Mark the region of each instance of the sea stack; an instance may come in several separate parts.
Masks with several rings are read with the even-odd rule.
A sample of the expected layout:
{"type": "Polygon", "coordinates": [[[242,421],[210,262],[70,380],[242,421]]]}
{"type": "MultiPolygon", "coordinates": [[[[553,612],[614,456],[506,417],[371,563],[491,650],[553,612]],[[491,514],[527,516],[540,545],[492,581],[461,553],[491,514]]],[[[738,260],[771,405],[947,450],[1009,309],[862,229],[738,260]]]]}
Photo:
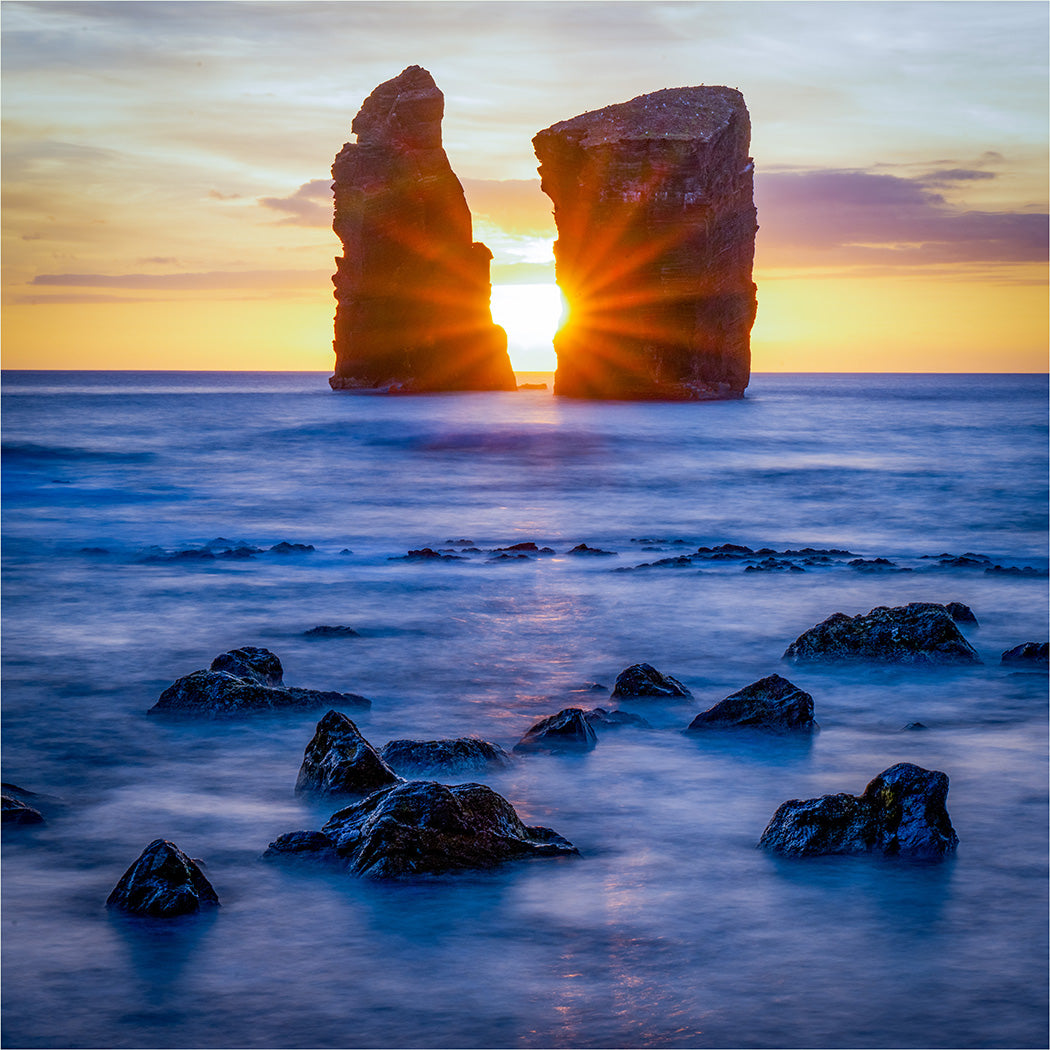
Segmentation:
{"type": "Polygon", "coordinates": [[[558,360],[554,393],[580,398],[702,400],[740,398],[750,377],[750,333],[758,307],[752,275],[756,223],[748,110],[739,90],[717,85],[662,90],[565,120],[538,133],[533,140],[544,192],[553,200],[558,236],[555,247],[557,281],[569,304],[568,320],[554,339],[558,360]]]}
{"type": "Polygon", "coordinates": [[[398,76],[373,90],[350,125],[358,140],[344,145],[332,165],[335,205],[333,228],[343,244],[344,255],[336,260],[335,372],[329,382],[335,390],[374,389],[405,393],[474,390],[515,390],[505,331],[491,321],[490,249],[472,239],[472,220],[461,185],[449,163],[440,140],[444,98],[427,69],[411,65],[398,76]]]}

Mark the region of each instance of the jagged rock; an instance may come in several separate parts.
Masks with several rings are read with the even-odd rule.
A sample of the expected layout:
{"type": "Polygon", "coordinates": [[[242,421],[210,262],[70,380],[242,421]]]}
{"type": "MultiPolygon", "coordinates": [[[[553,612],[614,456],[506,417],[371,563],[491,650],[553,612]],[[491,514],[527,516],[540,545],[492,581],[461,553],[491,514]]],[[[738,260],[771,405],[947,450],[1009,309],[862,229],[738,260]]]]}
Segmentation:
{"type": "Polygon", "coordinates": [[[335,373],[329,380],[333,389],[376,388],[409,392],[452,390],[516,390],[516,381],[507,351],[506,332],[491,321],[489,272],[492,255],[486,245],[473,241],[471,216],[459,181],[451,169],[440,138],[444,98],[427,70],[411,65],[399,75],[375,88],[350,125],[358,140],[344,145],[333,165],[335,205],[333,228],[343,244],[344,255],[336,260],[335,373]]]}
{"type": "Polygon", "coordinates": [[[600,707],[584,712],[584,718],[590,726],[603,729],[608,728],[620,728],[626,726],[647,729],[652,728],[649,722],[640,716],[619,710],[608,711],[600,707]]]}
{"type": "Polygon", "coordinates": [[[349,626],[343,625],[320,625],[309,629],[304,634],[308,637],[359,637],[359,632],[349,626]]]}
{"type": "Polygon", "coordinates": [[[149,714],[200,715],[213,718],[282,710],[303,710],[334,704],[364,709],[370,708],[372,702],[359,694],[314,690],[283,685],[283,670],[278,658],[268,650],[256,647],[245,647],[219,655],[208,670],[199,670],[178,679],[163,692],[149,714]]]}
{"type": "Polygon", "coordinates": [[[571,118],[539,132],[533,140],[544,192],[553,200],[558,234],[555,250],[557,280],[571,307],[568,322],[554,338],[558,357],[554,393],[576,397],[686,399],[741,398],[750,376],[750,333],[757,310],[752,271],[756,225],[748,111],[740,91],[726,87],[702,86],[666,89],[571,118]]]}
{"type": "Polygon", "coordinates": [[[803,567],[789,561],[768,556],[759,562],[747,565],[744,570],[746,572],[778,572],[783,571],[802,572],[806,571],[803,567]]]}
{"type": "Polygon", "coordinates": [[[484,771],[488,769],[508,767],[512,762],[511,757],[499,746],[480,739],[466,737],[462,738],[424,741],[401,739],[388,742],[379,753],[381,758],[390,768],[399,773],[439,770],[447,774],[484,771]]]}
{"type": "Polygon", "coordinates": [[[962,635],[943,605],[931,603],[912,603],[901,608],[877,607],[865,615],[849,616],[839,612],[800,635],[785,651],[783,659],[798,662],[857,660],[911,664],[960,664],[981,662],[976,652],[962,635]]]}
{"type": "Polygon", "coordinates": [[[920,731],[925,730],[928,728],[924,723],[917,721],[906,724],[903,728],[904,731],[920,731]]]}
{"type": "Polygon", "coordinates": [[[642,663],[628,667],[617,676],[611,696],[615,698],[642,698],[646,697],[669,698],[689,698],[693,695],[683,684],[673,677],[663,674],[647,663],[642,663]]]}
{"type": "Polygon", "coordinates": [[[945,605],[945,609],[955,622],[960,623],[968,623],[978,627],[978,621],[975,615],[968,605],[958,602],[950,602],[945,605]]]}
{"type": "Polygon", "coordinates": [[[1003,653],[1001,657],[1001,664],[1023,664],[1031,666],[1037,664],[1047,664],[1050,657],[1050,643],[1045,642],[1041,643],[1029,642],[1017,646],[1003,653]]]}
{"type": "Polygon", "coordinates": [[[909,763],[900,763],[884,771],[870,782],[862,795],[836,794],[803,801],[790,799],[779,807],[760,838],[759,847],[778,853],[797,856],[874,852],[919,858],[937,859],[955,850],[958,840],[945,806],[949,780],[943,772],[927,770],[909,763]]]}
{"type": "Polygon", "coordinates": [[[43,815],[37,810],[24,801],[5,791],[0,796],[0,804],[2,804],[2,823],[6,825],[19,826],[45,823],[43,815]]]}
{"type": "Polygon", "coordinates": [[[334,710],[329,710],[317,724],[315,734],[307,746],[295,787],[296,793],[331,794],[367,794],[400,781],[400,777],[391,769],[348,717],[334,710]]]}
{"type": "Polygon", "coordinates": [[[545,718],[533,725],[512,749],[517,752],[547,751],[554,754],[566,752],[591,750],[597,745],[597,738],[593,729],[586,719],[584,711],[578,708],[568,708],[545,718]]]}
{"type": "Polygon", "coordinates": [[[781,676],[774,673],[728,696],[708,710],[697,715],[686,729],[687,733],[731,727],[811,731],[819,728],[813,717],[813,700],[811,696],[781,676]]]}
{"type": "MultiPolygon", "coordinates": [[[[549,828],[525,825],[508,801],[484,785],[474,783],[450,786],[430,781],[412,781],[376,792],[354,806],[336,812],[322,829],[323,840],[313,839],[319,859],[336,853],[353,874],[378,879],[489,868],[511,860],[577,855],[579,850],[549,828]]],[[[311,843],[304,832],[294,832],[276,839],[264,856],[277,859],[291,853],[302,856],[310,851],[311,843]]]]}
{"type": "Polygon", "coordinates": [[[598,548],[590,547],[582,542],[567,552],[569,555],[580,556],[616,556],[616,552],[606,550],[598,548]]]}
{"type": "Polygon", "coordinates": [[[219,901],[214,889],[195,862],[170,841],[158,839],[152,842],[125,873],[107,899],[106,907],[117,908],[134,914],[155,917],[171,917],[197,912],[204,906],[217,906],[219,901]]]}
{"type": "Polygon", "coordinates": [[[315,551],[315,547],[311,544],[291,543],[286,541],[282,541],[269,548],[269,552],[280,554],[311,553],[315,551]]]}

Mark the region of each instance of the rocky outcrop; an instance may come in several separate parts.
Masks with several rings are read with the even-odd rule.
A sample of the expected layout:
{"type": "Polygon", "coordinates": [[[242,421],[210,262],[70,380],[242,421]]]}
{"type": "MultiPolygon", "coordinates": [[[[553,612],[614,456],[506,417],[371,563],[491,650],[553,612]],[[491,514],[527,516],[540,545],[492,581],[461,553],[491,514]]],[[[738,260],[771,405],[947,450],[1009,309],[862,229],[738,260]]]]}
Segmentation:
{"type": "Polygon", "coordinates": [[[683,684],[673,677],[663,674],[647,663],[629,666],[617,676],[611,696],[615,698],[689,698],[693,695],[683,684]]]}
{"type": "Polygon", "coordinates": [[[333,227],[343,245],[344,255],[336,260],[335,373],[329,381],[333,389],[381,389],[406,392],[517,389],[504,330],[492,322],[490,306],[490,249],[472,239],[472,221],[460,183],[450,167],[440,136],[445,98],[425,69],[412,65],[371,93],[350,125],[358,140],[344,145],[333,165],[335,207],[333,227]]]}
{"type": "Polygon", "coordinates": [[[477,738],[465,737],[461,738],[424,741],[404,739],[390,741],[380,750],[380,758],[392,769],[401,774],[436,770],[446,774],[473,773],[508,767],[512,762],[511,757],[499,746],[477,738]]]}
{"type": "Polygon", "coordinates": [[[1041,667],[1050,661],[1050,643],[1045,642],[1041,643],[1029,642],[1017,646],[1003,653],[1001,657],[1001,664],[1017,664],[1032,667],[1041,667]]]}
{"type": "Polygon", "coordinates": [[[790,800],[780,806],[762,835],[758,846],[773,852],[795,856],[810,856],[824,854],[878,853],[919,858],[938,859],[955,850],[958,840],[945,806],[949,780],[943,772],[927,770],[909,763],[900,763],[882,772],[868,784],[862,795],[836,794],[804,801],[790,800]]]}
{"type": "Polygon", "coordinates": [[[977,664],[981,662],[975,650],[963,636],[944,606],[932,603],[912,603],[901,608],[877,607],[865,615],[849,616],[839,612],[800,635],[785,651],[783,659],[798,663],[855,660],[909,664],[977,664]]]}
{"type": "Polygon", "coordinates": [[[567,322],[554,338],[558,359],[554,393],[574,397],[624,399],[706,399],[742,397],[750,377],[750,333],[758,307],[752,273],[756,224],[748,110],[739,91],[726,87],[704,86],[662,90],[565,120],[538,133],[533,139],[543,189],[554,203],[556,278],[570,306],[567,322]]]}
{"type": "Polygon", "coordinates": [[[135,862],[125,873],[107,899],[106,906],[139,915],[154,917],[172,917],[198,912],[202,907],[219,905],[219,900],[211,884],[201,871],[197,863],[170,841],[158,839],[150,843],[135,862]]]}
{"type": "Polygon", "coordinates": [[[711,708],[697,715],[687,728],[686,732],[698,732],[709,729],[742,728],[813,731],[819,728],[813,717],[813,697],[781,676],[774,673],[730,695],[711,708]]]}
{"type": "Polygon", "coordinates": [[[215,718],[284,710],[304,710],[334,704],[362,709],[370,709],[371,701],[357,694],[314,690],[283,685],[283,667],[278,657],[265,648],[244,647],[217,656],[208,670],[199,670],[178,679],[160,695],[149,714],[194,715],[215,718]]]}
{"type": "Polygon", "coordinates": [[[579,708],[568,708],[547,717],[534,724],[513,748],[514,752],[529,752],[544,751],[554,754],[592,750],[597,744],[596,733],[585,717],[585,712],[579,708]]]}
{"type": "Polygon", "coordinates": [[[346,715],[330,709],[317,724],[315,734],[307,746],[295,786],[296,793],[330,794],[366,794],[401,781],[399,777],[394,773],[346,715]]]}
{"type": "Polygon", "coordinates": [[[578,854],[576,848],[549,828],[525,825],[507,800],[484,785],[474,783],[450,786],[430,781],[412,781],[376,792],[355,805],[336,812],[319,833],[292,832],[271,843],[265,855],[271,859],[312,856],[326,860],[339,857],[353,874],[378,879],[493,867],[507,861],[578,854]]]}

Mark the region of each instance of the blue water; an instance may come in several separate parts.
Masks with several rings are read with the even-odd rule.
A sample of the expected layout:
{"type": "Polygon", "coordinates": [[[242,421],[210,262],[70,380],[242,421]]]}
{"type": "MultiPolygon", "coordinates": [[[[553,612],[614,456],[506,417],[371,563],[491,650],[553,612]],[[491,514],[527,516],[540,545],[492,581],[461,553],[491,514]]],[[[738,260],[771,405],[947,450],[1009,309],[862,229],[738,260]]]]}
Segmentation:
{"type": "Polygon", "coordinates": [[[1047,1045],[1047,680],[999,665],[1006,648],[1047,638],[1047,377],[756,375],[744,401],[706,404],[589,404],[532,392],[393,398],[331,394],[322,374],[5,372],[3,379],[3,779],[44,795],[45,826],[5,831],[3,881],[4,1047],[1038,1047],[1047,1045]],[[578,846],[581,857],[388,885],[259,860],[269,841],[287,830],[319,827],[336,807],[292,794],[298,766],[320,712],[232,722],[163,722],[144,714],[171,681],[246,643],[275,651],[291,684],[364,693],[374,706],[358,723],[371,742],[476,734],[509,748],[536,719],[568,706],[610,706],[607,694],[578,691],[645,660],[692,689],[693,703],[639,707],[653,729],[610,732],[584,757],[530,756],[485,779],[530,822],[550,826],[578,846]],[[846,857],[786,862],[754,848],[780,802],[862,787],[899,760],[946,771],[959,853],[941,865],[846,857]],[[984,664],[964,669],[786,667],[779,657],[796,635],[831,614],[924,600],[970,604],[981,625],[966,632],[984,664]],[[104,899],[145,844],[165,836],[202,861],[223,905],[209,916],[157,923],[107,913],[104,899]],[[681,735],[694,713],[775,670],[813,694],[821,732],[811,740],[681,735]],[[804,572],[744,572],[745,561],[614,572],[724,542],[777,549],[838,548],[906,570],[865,574],[840,557],[804,572]],[[314,545],[314,552],[236,560],[171,558],[221,537],[265,549],[282,541],[314,545]],[[517,562],[469,552],[462,561],[392,561],[419,547],[463,548],[487,550],[529,540],[558,552],[517,562]],[[319,624],[353,625],[360,637],[308,639],[303,632],[319,624]],[[944,568],[938,555],[980,554],[979,566],[944,568]],[[578,542],[616,552],[612,557],[569,557],[578,542]],[[1045,575],[987,572],[995,564],[1045,575]]]}

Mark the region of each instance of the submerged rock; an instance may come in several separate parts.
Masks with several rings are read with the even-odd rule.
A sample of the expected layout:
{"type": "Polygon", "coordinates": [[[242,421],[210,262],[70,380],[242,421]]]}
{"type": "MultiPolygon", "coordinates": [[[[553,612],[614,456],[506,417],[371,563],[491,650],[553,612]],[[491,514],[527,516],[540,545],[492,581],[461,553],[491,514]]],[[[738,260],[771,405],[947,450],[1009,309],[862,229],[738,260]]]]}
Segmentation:
{"type": "Polygon", "coordinates": [[[335,794],[366,794],[401,781],[347,716],[334,710],[329,710],[317,724],[315,734],[307,746],[295,787],[296,793],[335,794]]]}
{"type": "Polygon", "coordinates": [[[197,864],[170,841],[159,839],[152,842],[125,873],[107,899],[106,906],[139,915],[155,917],[172,917],[197,912],[204,906],[217,906],[219,901],[214,889],[197,864]]]}
{"type": "Polygon", "coordinates": [[[781,676],[774,673],[730,695],[711,708],[697,715],[687,728],[686,732],[697,732],[709,729],[734,728],[750,728],[811,731],[819,728],[813,717],[813,700],[811,696],[781,676]]]}
{"type": "Polygon", "coordinates": [[[272,842],[265,855],[270,858],[314,853],[320,860],[334,855],[342,859],[353,874],[378,879],[488,868],[508,861],[579,854],[577,848],[549,828],[525,825],[507,800],[484,785],[474,783],[450,786],[431,781],[411,781],[373,793],[359,803],[333,814],[320,833],[293,832],[272,842]]]}
{"type": "Polygon", "coordinates": [[[949,780],[943,772],[927,770],[909,763],[900,763],[882,772],[868,784],[862,795],[836,794],[803,801],[790,799],[779,807],[760,838],[759,847],[793,857],[825,854],[874,853],[932,859],[938,859],[955,850],[958,840],[945,806],[949,780]]]}
{"type": "Polygon", "coordinates": [[[1003,653],[1001,657],[1001,663],[1006,664],[1042,665],[1047,664],[1050,659],[1050,643],[1046,642],[1041,643],[1029,642],[1017,646],[1003,653]]]}
{"type": "Polygon", "coordinates": [[[615,698],[643,698],[647,697],[666,698],[691,698],[692,694],[680,681],[656,670],[652,665],[643,663],[629,666],[617,676],[611,696],[615,698]]]}
{"type": "Polygon", "coordinates": [[[611,728],[619,728],[629,726],[647,729],[652,728],[647,720],[638,715],[618,710],[607,711],[603,708],[599,707],[584,712],[584,718],[589,725],[600,729],[611,728]]]}
{"type": "Polygon", "coordinates": [[[313,638],[328,637],[359,637],[359,632],[349,626],[343,625],[318,625],[304,632],[305,636],[313,638]]]}
{"type": "Polygon", "coordinates": [[[382,760],[392,769],[400,773],[419,771],[439,770],[447,774],[469,772],[475,772],[510,766],[513,760],[500,746],[475,738],[461,738],[424,741],[401,739],[388,742],[379,753],[382,760]]]}
{"type": "Polygon", "coordinates": [[[748,112],[740,91],[726,87],[702,86],[662,90],[557,123],[533,137],[543,190],[554,203],[558,237],[555,248],[557,282],[572,306],[568,321],[554,338],[558,359],[554,393],[573,397],[692,400],[742,397],[750,375],[750,333],[756,314],[756,289],[751,277],[756,226],[748,112]]]}
{"type": "Polygon", "coordinates": [[[798,662],[857,660],[911,664],[976,664],[981,662],[975,650],[963,636],[943,605],[931,603],[912,603],[901,608],[877,607],[865,615],[849,616],[839,612],[800,635],[785,651],[783,659],[798,662]]]}
{"type": "Polygon", "coordinates": [[[450,167],[441,138],[444,97],[427,70],[414,65],[376,88],[365,101],[350,126],[358,141],[344,145],[333,164],[335,206],[333,228],[343,244],[344,255],[336,260],[335,373],[329,381],[333,389],[373,388],[409,392],[467,390],[516,390],[516,380],[507,351],[506,332],[491,321],[489,272],[492,255],[486,245],[473,241],[471,216],[460,183],[450,167]]]}
{"type": "Polygon", "coordinates": [[[573,751],[584,751],[593,749],[597,743],[597,736],[585,717],[585,712],[579,708],[568,708],[541,720],[532,726],[514,747],[513,751],[520,752],[546,751],[554,754],[573,751]]]}
{"type": "Polygon", "coordinates": [[[256,647],[243,647],[217,656],[208,670],[199,670],[178,679],[162,692],[149,714],[201,715],[212,718],[284,710],[305,710],[329,704],[369,709],[372,701],[356,694],[313,690],[283,685],[283,669],[277,656],[268,650],[256,647]]]}

